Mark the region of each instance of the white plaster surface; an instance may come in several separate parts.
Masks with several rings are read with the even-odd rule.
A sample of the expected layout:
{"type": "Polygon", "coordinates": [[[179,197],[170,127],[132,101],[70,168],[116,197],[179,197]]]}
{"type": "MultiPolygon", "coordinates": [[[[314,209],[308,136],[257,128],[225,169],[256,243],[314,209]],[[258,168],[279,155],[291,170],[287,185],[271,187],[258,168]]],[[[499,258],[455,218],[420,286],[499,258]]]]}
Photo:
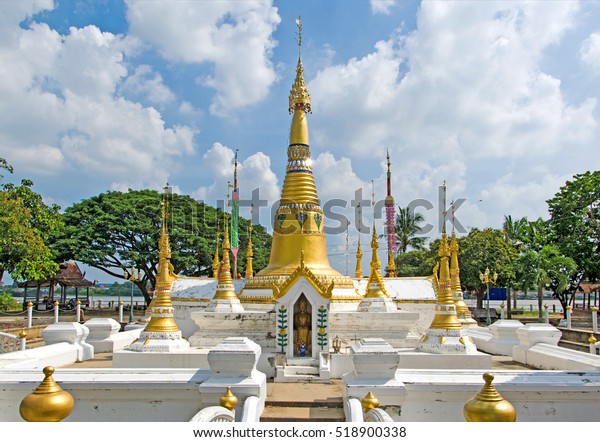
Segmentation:
{"type": "Polygon", "coordinates": [[[65,342],[72,344],[77,349],[77,361],[82,361],[90,359],[94,357],[94,348],[90,344],[86,343],[86,339],[89,334],[89,329],[84,325],[74,322],[60,322],[49,325],[42,332],[42,336],[46,344],[49,345],[65,342]]]}

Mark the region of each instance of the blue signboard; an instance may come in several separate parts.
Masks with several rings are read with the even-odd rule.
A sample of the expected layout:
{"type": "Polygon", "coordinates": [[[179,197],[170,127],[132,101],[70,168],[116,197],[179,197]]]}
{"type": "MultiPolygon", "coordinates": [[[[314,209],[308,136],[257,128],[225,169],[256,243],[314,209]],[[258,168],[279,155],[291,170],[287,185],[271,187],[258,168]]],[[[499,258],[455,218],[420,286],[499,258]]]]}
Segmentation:
{"type": "Polygon", "coordinates": [[[507,289],[505,288],[490,288],[489,291],[489,298],[490,300],[494,300],[505,301],[507,298],[507,289]]]}

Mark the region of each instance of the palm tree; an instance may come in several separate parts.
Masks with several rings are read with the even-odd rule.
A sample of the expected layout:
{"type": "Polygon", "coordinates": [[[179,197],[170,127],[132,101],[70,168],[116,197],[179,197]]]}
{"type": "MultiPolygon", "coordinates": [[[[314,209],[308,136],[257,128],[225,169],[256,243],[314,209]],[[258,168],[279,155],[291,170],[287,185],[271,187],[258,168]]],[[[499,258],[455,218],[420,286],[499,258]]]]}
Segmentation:
{"type": "Polygon", "coordinates": [[[396,217],[396,242],[398,253],[405,253],[409,247],[415,250],[425,250],[425,245],[426,237],[417,236],[422,230],[419,224],[425,221],[422,214],[416,213],[408,206],[405,208],[398,206],[399,211],[396,217]]]}
{"type": "Polygon", "coordinates": [[[537,289],[538,297],[538,307],[539,321],[542,322],[543,288],[550,284],[553,288],[555,293],[559,293],[565,290],[569,283],[569,279],[571,275],[577,268],[576,264],[571,258],[563,256],[554,246],[544,245],[539,252],[529,249],[522,254],[517,261],[521,276],[521,283],[524,289],[533,288],[537,289]]]}

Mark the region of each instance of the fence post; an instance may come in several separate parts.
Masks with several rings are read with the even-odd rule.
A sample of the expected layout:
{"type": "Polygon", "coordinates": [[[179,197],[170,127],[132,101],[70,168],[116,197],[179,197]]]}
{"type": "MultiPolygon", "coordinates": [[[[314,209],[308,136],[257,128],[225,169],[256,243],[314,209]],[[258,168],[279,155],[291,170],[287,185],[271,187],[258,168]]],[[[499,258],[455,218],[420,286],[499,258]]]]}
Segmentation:
{"type": "Polygon", "coordinates": [[[123,323],[123,301],[119,301],[119,323],[123,323]]]}
{"type": "Polygon", "coordinates": [[[593,333],[588,340],[589,344],[589,348],[590,354],[596,355],[596,347],[595,345],[597,341],[594,336],[593,333]]]}
{"type": "Polygon", "coordinates": [[[76,321],[78,324],[81,320],[81,302],[82,301],[78,300],[76,302],[76,321]]]}
{"type": "Polygon", "coordinates": [[[58,301],[54,301],[54,322],[57,323],[59,322],[59,303],[58,301]]]}
{"type": "Polygon", "coordinates": [[[549,308],[548,304],[546,304],[544,305],[545,313],[544,311],[545,319],[545,323],[548,324],[549,324],[549,313],[548,308],[549,308]]]}
{"type": "Polygon", "coordinates": [[[501,320],[504,320],[505,318],[505,305],[503,302],[500,307],[501,309],[501,320]]]}
{"type": "Polygon", "coordinates": [[[567,329],[571,329],[571,306],[567,304],[566,309],[567,329]]]}
{"type": "Polygon", "coordinates": [[[21,332],[19,332],[20,344],[20,350],[22,351],[26,350],[26,339],[27,333],[25,330],[21,330],[21,332]]]}
{"type": "Polygon", "coordinates": [[[595,305],[593,308],[592,306],[592,324],[594,333],[597,333],[598,331],[598,318],[597,313],[598,309],[595,305]]]}
{"type": "Polygon", "coordinates": [[[33,308],[33,304],[30,300],[27,305],[28,324],[28,328],[31,328],[32,326],[33,308]]]}

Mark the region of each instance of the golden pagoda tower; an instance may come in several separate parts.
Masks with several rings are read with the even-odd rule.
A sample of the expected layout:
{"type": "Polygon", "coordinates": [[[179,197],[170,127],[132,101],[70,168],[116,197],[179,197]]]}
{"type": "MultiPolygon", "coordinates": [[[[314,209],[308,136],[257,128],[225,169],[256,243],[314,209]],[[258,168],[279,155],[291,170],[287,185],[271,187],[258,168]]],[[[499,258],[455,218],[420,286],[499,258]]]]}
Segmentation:
{"type": "Polygon", "coordinates": [[[246,265],[245,278],[248,279],[252,278],[253,274],[252,261],[253,257],[252,242],[252,226],[251,222],[248,231],[249,229],[249,237],[247,249],[246,260],[246,265]]]}
{"type": "Polygon", "coordinates": [[[437,277],[437,300],[435,308],[435,315],[429,328],[421,339],[417,349],[424,352],[443,354],[475,354],[477,350],[471,338],[467,336],[458,317],[452,294],[449,262],[450,254],[445,225],[446,221],[446,202],[445,198],[446,186],[444,181],[444,198],[443,215],[442,236],[438,254],[440,258],[439,265],[439,277],[436,276],[438,265],[434,274],[434,281],[437,277]]]}
{"type": "Polygon", "coordinates": [[[396,311],[397,307],[393,302],[387,292],[381,276],[380,267],[381,263],[379,259],[378,251],[379,247],[375,225],[374,223],[371,243],[372,255],[370,266],[370,273],[365,294],[363,299],[358,307],[358,311],[396,311]]]}
{"type": "Polygon", "coordinates": [[[452,202],[452,232],[450,244],[450,251],[451,255],[450,262],[450,268],[451,288],[453,295],[453,299],[459,320],[463,326],[477,326],[477,322],[473,318],[471,312],[466,304],[464,300],[460,278],[460,272],[458,256],[459,247],[455,232],[454,221],[454,202],[452,202]]]}
{"type": "Polygon", "coordinates": [[[357,250],[356,255],[356,263],[355,274],[355,278],[362,278],[362,258],[363,254],[361,249],[360,240],[360,234],[359,234],[357,250]]]}
{"type": "Polygon", "coordinates": [[[174,281],[177,277],[174,272],[173,266],[170,261],[171,257],[171,249],[167,227],[168,211],[170,188],[167,183],[163,197],[161,212],[162,218],[161,233],[158,244],[159,261],[156,278],[155,296],[150,306],[150,320],[136,341],[129,346],[127,350],[142,352],[167,352],[189,348],[189,341],[182,339],[182,334],[174,320],[174,310],[171,298],[171,288],[174,281]]]}
{"type": "Polygon", "coordinates": [[[214,279],[218,279],[218,270],[220,265],[219,254],[219,229],[218,218],[217,221],[217,227],[216,236],[215,251],[212,266],[212,276],[214,279]]]}
{"type": "MultiPolygon", "coordinates": [[[[290,131],[288,152],[288,162],[279,206],[275,214],[272,245],[268,266],[259,272],[249,285],[259,287],[262,278],[265,287],[269,287],[274,277],[288,277],[300,266],[300,250],[304,250],[305,265],[316,277],[323,278],[328,281],[337,277],[351,285],[352,281],[335,270],[330,266],[327,254],[326,239],[324,232],[324,216],[319,200],[312,170],[307,119],[307,113],[311,112],[311,99],[305,81],[301,54],[299,54],[295,79],[289,97],[289,113],[293,114],[290,131]]],[[[300,49],[302,42],[302,26],[298,18],[298,44],[300,49]]]]}
{"type": "Polygon", "coordinates": [[[228,219],[226,218],[224,223],[225,227],[224,238],[222,246],[223,252],[223,259],[218,272],[218,282],[215,294],[206,311],[229,312],[243,312],[244,310],[236,294],[231,273],[229,252],[231,247],[229,237],[228,219]]]}

